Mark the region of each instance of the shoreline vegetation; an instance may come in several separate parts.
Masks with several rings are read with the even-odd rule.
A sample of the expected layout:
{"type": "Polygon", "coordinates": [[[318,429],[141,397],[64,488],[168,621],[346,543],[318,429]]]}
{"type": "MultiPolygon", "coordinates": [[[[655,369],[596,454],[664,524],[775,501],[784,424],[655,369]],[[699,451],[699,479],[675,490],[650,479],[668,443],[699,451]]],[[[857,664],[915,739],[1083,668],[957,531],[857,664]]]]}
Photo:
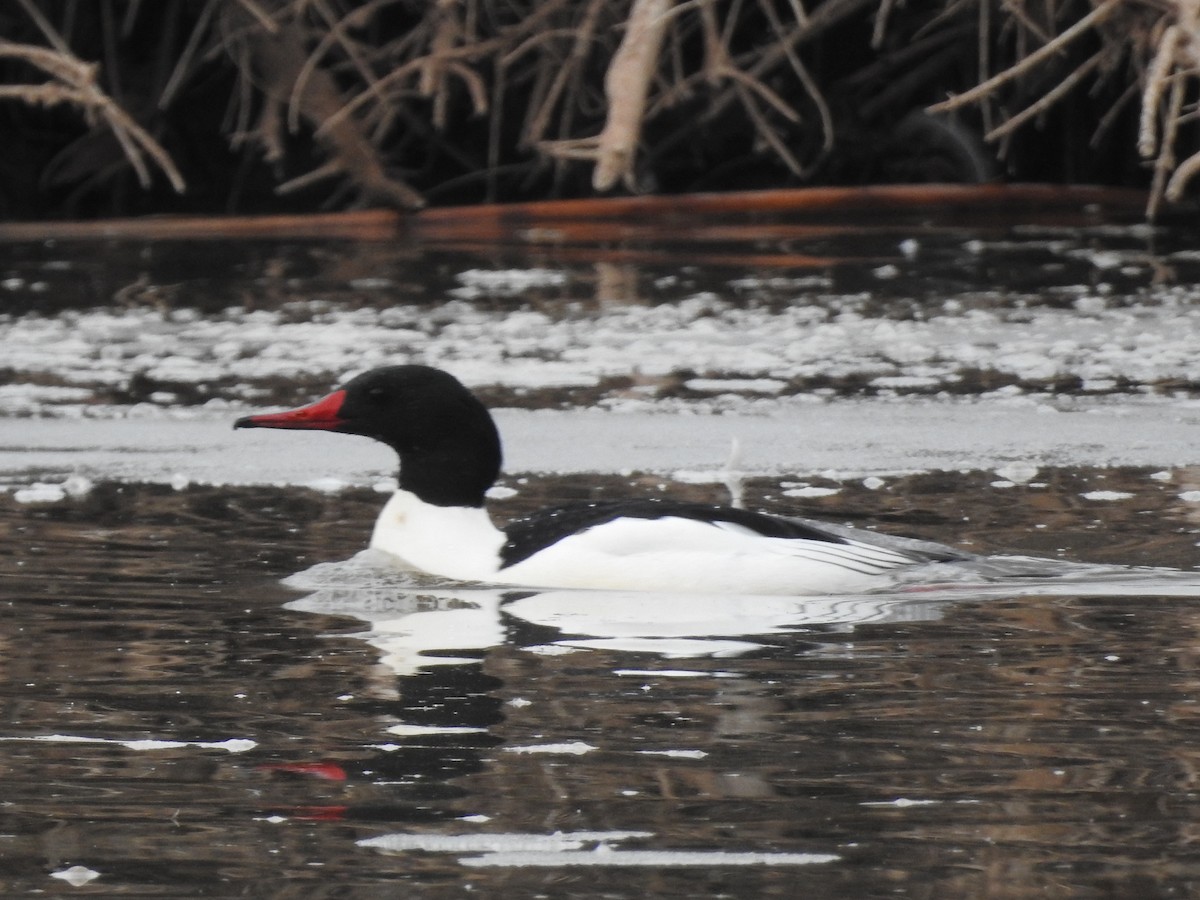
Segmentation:
{"type": "Polygon", "coordinates": [[[945,196],[931,185],[1029,182],[1131,189],[1152,221],[1184,200],[1200,166],[1195,137],[1200,4],[1192,0],[948,0],[920,4],[885,0],[445,0],[203,0],[165,4],[112,0],[84,3],[17,0],[0,14],[0,111],[9,140],[0,195],[0,220],[90,219],[149,215],[282,215],[379,207],[403,210],[628,194],[691,195],[733,190],[745,198],[799,194],[794,187],[930,184],[924,203],[945,196]]]}

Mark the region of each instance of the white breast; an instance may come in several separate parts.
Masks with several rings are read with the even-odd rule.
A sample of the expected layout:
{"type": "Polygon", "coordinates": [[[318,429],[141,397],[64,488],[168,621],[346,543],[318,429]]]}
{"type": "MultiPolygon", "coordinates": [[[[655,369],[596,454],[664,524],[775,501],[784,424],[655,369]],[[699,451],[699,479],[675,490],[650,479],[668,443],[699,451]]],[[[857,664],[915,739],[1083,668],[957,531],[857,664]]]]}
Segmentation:
{"type": "Polygon", "coordinates": [[[397,491],[382,510],[375,524],[370,546],[393,555],[412,567],[427,573],[458,580],[494,581],[499,564],[499,551],[504,542],[504,534],[495,527],[484,508],[442,507],[425,503],[408,491],[397,491]]]}

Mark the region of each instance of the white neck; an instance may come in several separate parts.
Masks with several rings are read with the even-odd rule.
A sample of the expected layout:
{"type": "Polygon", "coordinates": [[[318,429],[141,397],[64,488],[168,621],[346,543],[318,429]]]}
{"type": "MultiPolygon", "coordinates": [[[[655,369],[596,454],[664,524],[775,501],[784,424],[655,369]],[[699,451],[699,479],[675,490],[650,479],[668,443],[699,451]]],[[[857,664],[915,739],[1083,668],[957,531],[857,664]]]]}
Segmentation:
{"type": "Polygon", "coordinates": [[[494,578],[500,567],[499,553],[506,537],[491,521],[485,509],[472,507],[445,507],[428,504],[409,491],[398,490],[383,508],[375,524],[370,546],[394,555],[416,569],[432,574],[459,580],[488,580],[494,578]]]}

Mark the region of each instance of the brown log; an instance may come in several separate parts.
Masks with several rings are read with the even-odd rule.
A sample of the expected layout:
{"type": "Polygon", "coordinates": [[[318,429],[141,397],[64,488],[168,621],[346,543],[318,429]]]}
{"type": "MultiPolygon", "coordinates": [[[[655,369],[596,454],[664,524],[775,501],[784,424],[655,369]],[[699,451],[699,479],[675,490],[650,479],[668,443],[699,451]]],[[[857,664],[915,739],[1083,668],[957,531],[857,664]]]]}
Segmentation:
{"type": "Polygon", "coordinates": [[[511,228],[567,220],[630,219],[644,222],[649,218],[691,218],[697,216],[806,216],[817,223],[828,222],[831,216],[868,223],[881,213],[919,215],[944,223],[960,219],[989,219],[1000,209],[1030,218],[1052,211],[1097,217],[1087,209],[1094,206],[1114,216],[1140,215],[1147,197],[1144,191],[1120,188],[1028,184],[1006,185],[921,184],[854,187],[831,187],[682,195],[597,198],[425,209],[410,220],[415,233],[430,233],[439,228],[474,227],[489,219],[511,228]]]}
{"type": "Polygon", "coordinates": [[[296,215],[184,217],[158,216],[93,221],[0,223],[0,241],[79,240],[216,240],[273,238],[383,241],[397,239],[404,230],[402,214],[388,208],[326,214],[296,215]]]}
{"type": "Polygon", "coordinates": [[[190,239],[275,238],[388,241],[406,239],[428,244],[483,243],[582,245],[616,241],[667,242],[810,239],[818,235],[896,227],[900,223],[926,228],[1037,222],[1077,224],[1110,220],[1140,221],[1147,194],[1139,190],[1085,186],[1019,185],[911,185],[793,189],[772,191],[563,200],[426,209],[411,215],[383,209],[324,214],[226,217],[154,217],[83,222],[0,223],[0,241],[128,239],[190,239]]]}

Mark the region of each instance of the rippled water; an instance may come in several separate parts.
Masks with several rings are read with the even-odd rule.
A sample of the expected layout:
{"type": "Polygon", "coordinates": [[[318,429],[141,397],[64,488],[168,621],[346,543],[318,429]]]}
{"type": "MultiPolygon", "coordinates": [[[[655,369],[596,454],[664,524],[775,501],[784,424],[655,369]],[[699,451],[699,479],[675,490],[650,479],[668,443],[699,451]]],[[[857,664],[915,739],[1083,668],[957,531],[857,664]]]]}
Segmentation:
{"type": "MultiPolygon", "coordinates": [[[[0,883],[12,896],[92,877],[75,892],[138,896],[782,896],[1189,896],[1200,877],[1193,844],[1198,797],[1200,578],[1134,577],[1073,586],[964,587],[855,598],[774,599],[725,605],[704,600],[408,586],[359,552],[379,495],[366,490],[325,495],[299,489],[101,485],[86,497],[43,504],[2,503],[3,664],[0,751],[6,786],[0,830],[0,883]]],[[[892,530],[1008,550],[1149,565],[1190,565],[1197,528],[1171,485],[1143,470],[1050,473],[1044,487],[991,487],[968,475],[919,476],[806,502],[807,511],[852,521],[869,509],[892,530]],[[1098,478],[1132,499],[1087,502],[1079,494],[1098,478]]],[[[510,515],[586,488],[588,481],[538,478],[500,509],[510,515]]],[[[777,506],[779,483],[753,480],[749,500],[777,506]]],[[[639,490],[635,482],[596,477],[591,490],[639,490]]]]}
{"type": "Polygon", "coordinates": [[[1196,818],[1200,805],[1200,574],[1200,456],[1187,446],[1195,407],[1198,261],[1190,232],[1051,226],[845,230],[763,229],[734,247],[624,246],[615,230],[604,246],[448,248],[307,242],[12,245],[0,277],[0,716],[0,893],[161,897],[1188,897],[1200,892],[1196,818]],[[496,403],[524,408],[500,420],[527,441],[582,420],[527,411],[566,408],[613,413],[586,420],[588,445],[520,448],[493,511],[502,520],[560,501],[636,494],[723,502],[724,436],[710,454],[706,434],[754,420],[760,445],[784,462],[763,466],[749,447],[746,504],[921,537],[987,553],[1023,554],[1097,564],[1068,578],[1000,584],[948,583],[855,597],[725,598],[505,590],[409,581],[362,549],[382,499],[380,462],[287,443],[234,442],[227,424],[245,407],[304,401],[356,366],[400,358],[449,366],[496,403]],[[311,484],[311,455],[347,483],[311,484]],[[1012,447],[1035,436],[1045,421],[1044,457],[1012,447]],[[904,425],[923,410],[938,411],[931,433],[904,425]],[[288,462],[275,468],[243,459],[253,452],[288,462]],[[611,461],[652,459],[638,472],[611,461]],[[655,415],[669,439],[652,444],[655,415]]]}

